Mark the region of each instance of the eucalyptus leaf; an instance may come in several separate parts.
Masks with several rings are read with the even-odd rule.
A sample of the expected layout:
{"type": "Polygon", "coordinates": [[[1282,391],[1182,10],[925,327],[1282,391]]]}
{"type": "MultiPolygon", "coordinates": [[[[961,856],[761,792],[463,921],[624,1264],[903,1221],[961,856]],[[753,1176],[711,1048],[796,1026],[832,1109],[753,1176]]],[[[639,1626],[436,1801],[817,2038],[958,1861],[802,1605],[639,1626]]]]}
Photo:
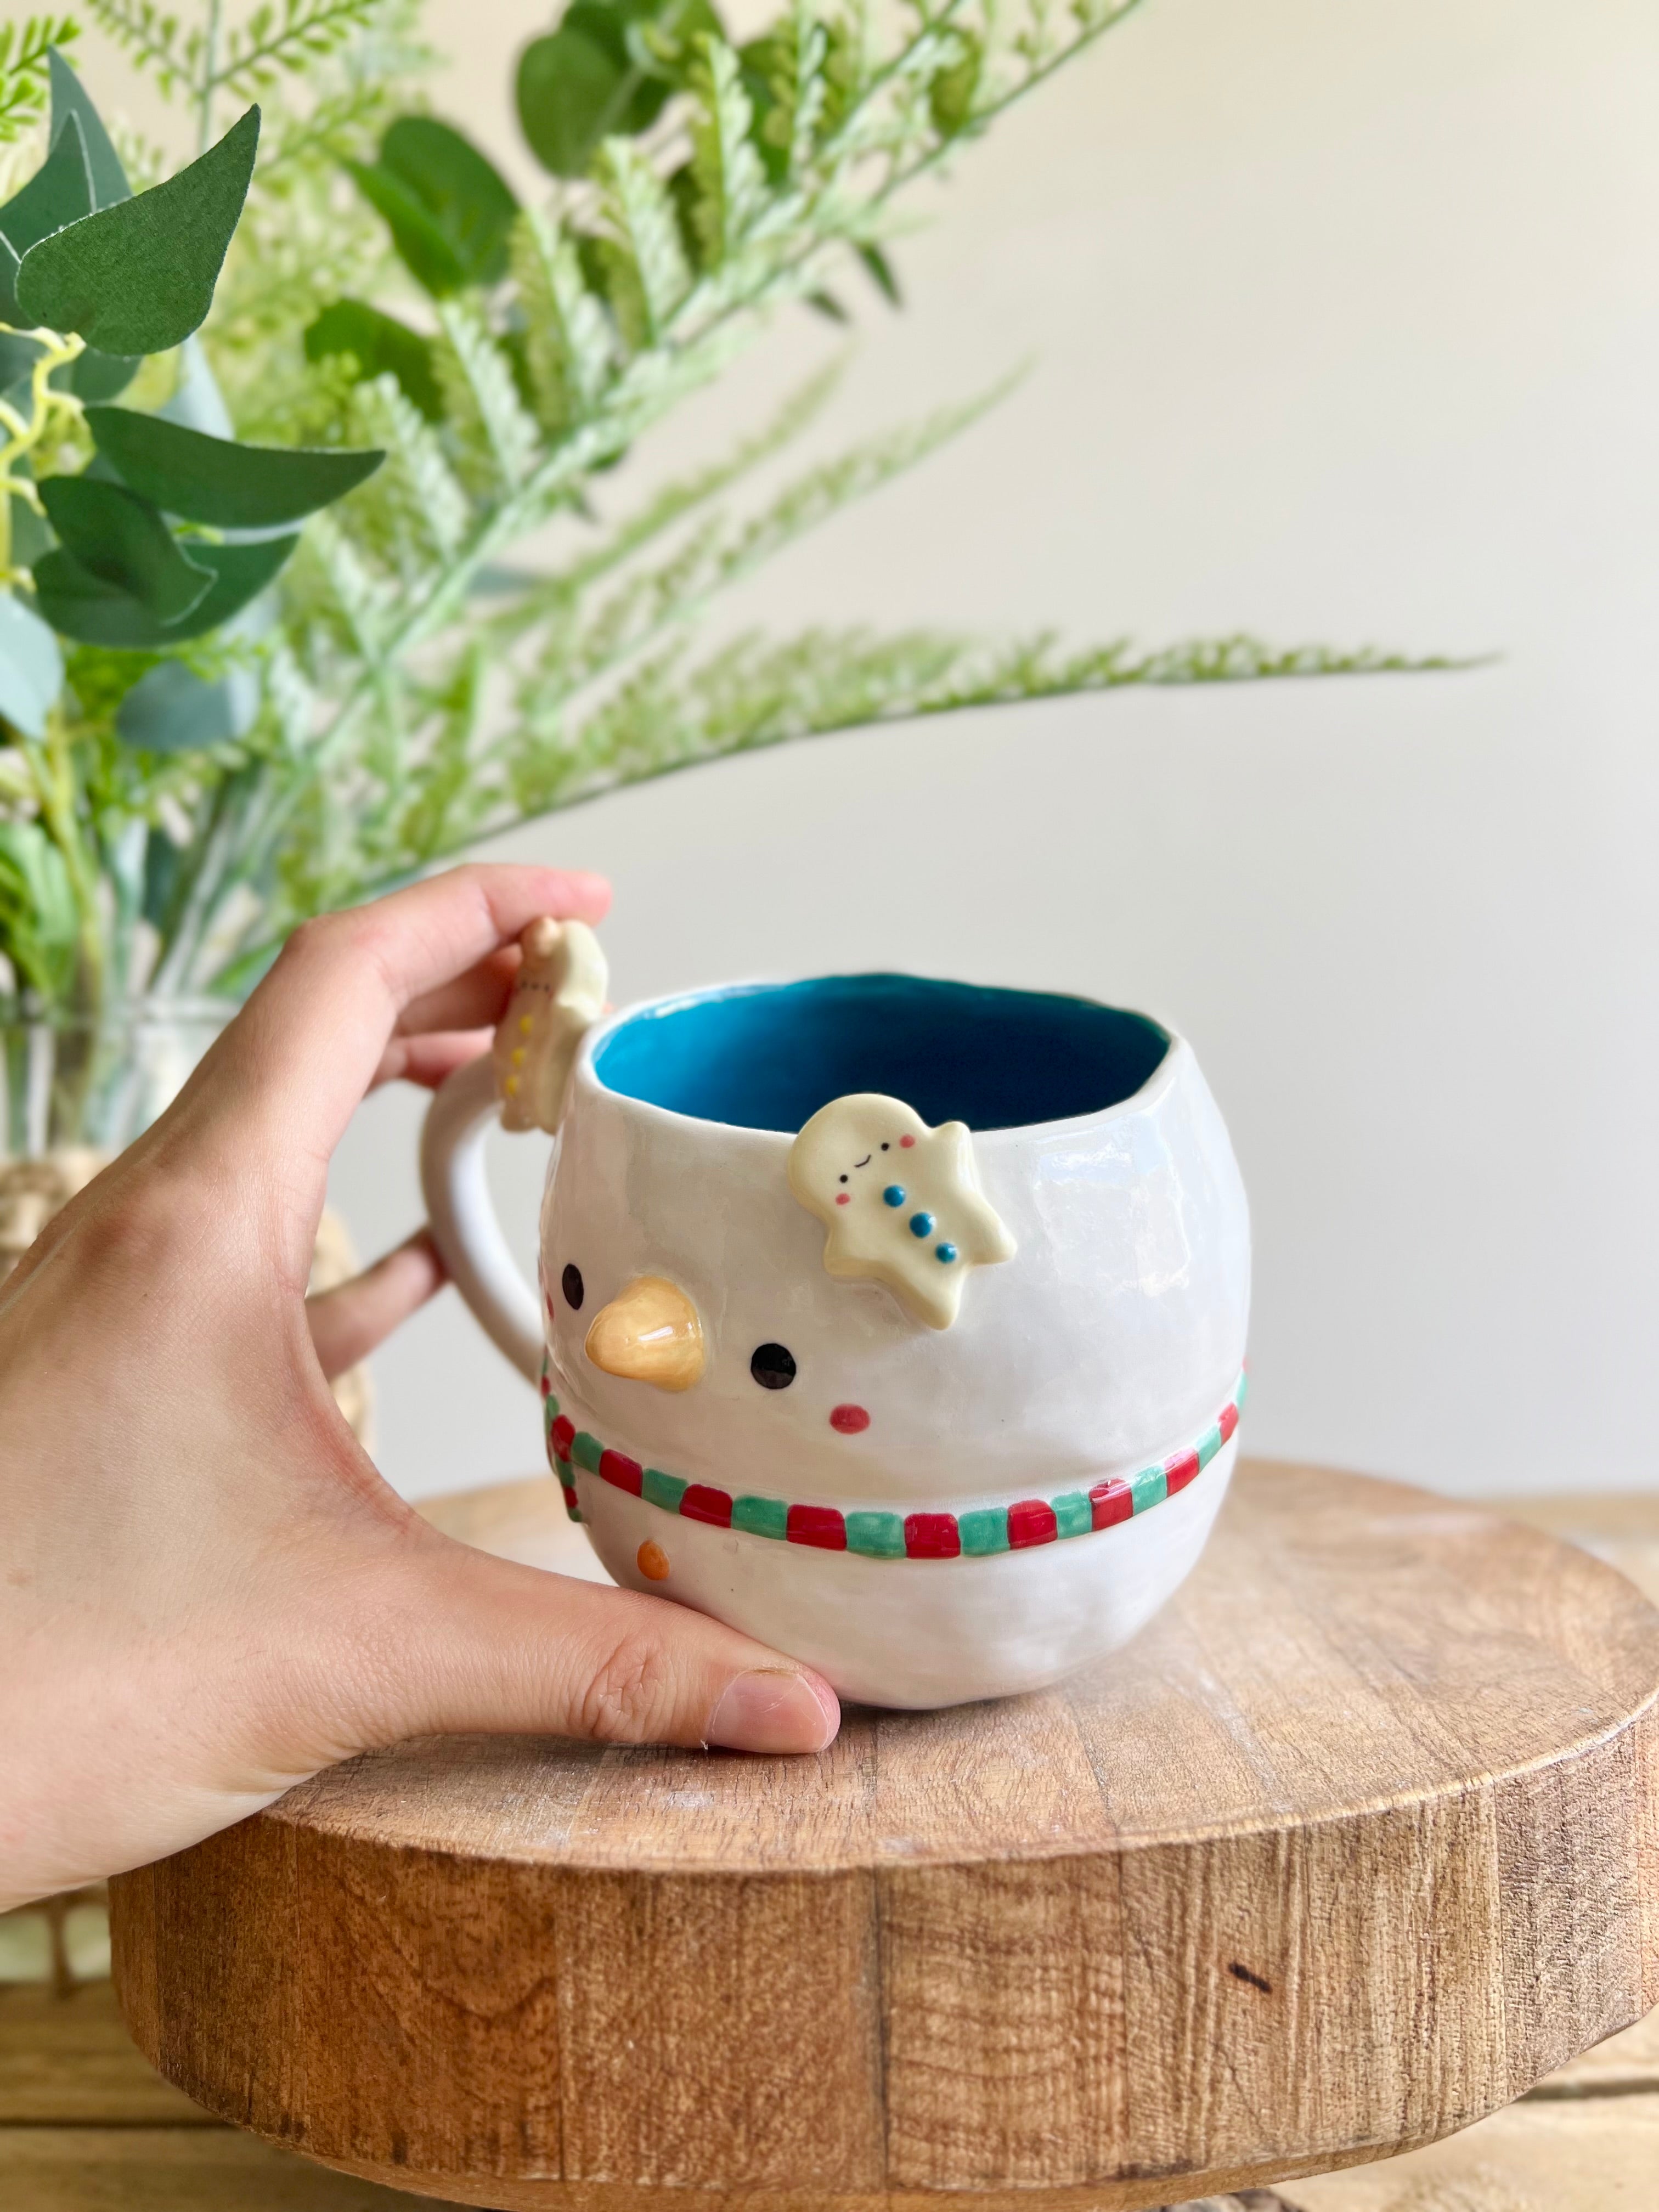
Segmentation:
{"type": "Polygon", "coordinates": [[[379,161],[413,193],[450,241],[470,283],[493,283],[507,274],[508,236],[519,208],[515,195],[487,157],[459,131],[435,118],[408,115],[394,122],[383,137],[379,161]]]}
{"type": "Polygon", "coordinates": [[[151,649],[168,643],[170,633],[152,611],[131,593],[94,574],[63,546],[56,547],[35,562],[33,570],[38,605],[45,620],[59,634],[81,642],[118,649],[151,649]]]}
{"type": "Polygon", "coordinates": [[[260,112],[255,106],[207,153],[175,176],[141,195],[91,214],[30,247],[15,279],[19,306],[29,324],[77,332],[107,354],[141,355],[165,351],[182,343],[204,320],[246,197],[258,145],[260,112]]]}
{"type": "Polygon", "coordinates": [[[241,544],[212,544],[191,543],[191,560],[212,570],[214,580],[205,598],[182,620],[167,626],[167,640],[185,641],[208,633],[236,615],[272,581],[300,543],[297,533],[241,544]]]}
{"type": "Polygon", "coordinates": [[[207,595],[214,578],[187,556],[153,504],[121,485],[83,477],[51,478],[40,488],[48,518],[70,555],[95,579],[131,596],[164,625],[181,619],[207,595]]]}
{"type": "Polygon", "coordinates": [[[0,714],[26,736],[38,740],[44,736],[46,714],[63,686],[64,667],[60,649],[52,629],[11,592],[0,590],[0,714]]]}
{"type": "Polygon", "coordinates": [[[568,9],[558,30],[528,45],[520,60],[515,95],[521,128],[536,159],[556,177],[584,175],[605,136],[645,130],[661,111],[672,88],[659,76],[642,70],[627,52],[625,24],[616,9],[579,4],[568,9]]]}
{"type": "MultiPolygon", "coordinates": [[[[94,208],[93,186],[85,145],[78,119],[71,115],[46,159],[27,182],[0,210],[0,231],[20,259],[34,244],[89,214],[94,208]]],[[[20,319],[16,301],[0,293],[0,317],[15,324],[20,319]]]]}
{"type": "Polygon", "coordinates": [[[284,449],[238,444],[129,410],[92,406],[85,418],[97,447],[130,489],[168,514],[224,529],[258,529],[291,523],[339,499],[373,473],[385,458],[380,451],[284,449]]]}
{"type": "Polygon", "coordinates": [[[343,164],[364,197],[388,224],[395,250],[416,280],[434,297],[442,298],[465,287],[467,273],[455,246],[441,225],[403,180],[380,165],[349,161],[343,164]]]}
{"type": "Polygon", "coordinates": [[[88,215],[94,206],[89,167],[78,120],[71,116],[64,133],[35,173],[0,210],[0,236],[10,252],[0,256],[0,320],[16,325],[27,321],[16,297],[15,287],[22,258],[34,244],[88,215]]]}
{"type": "Polygon", "coordinates": [[[71,118],[78,120],[88,161],[94,208],[106,208],[132,197],[125,171],[92,101],[76,74],[55,47],[48,52],[51,97],[50,140],[54,146],[71,118]]]}
{"type": "Polygon", "coordinates": [[[35,563],[33,575],[41,612],[55,630],[82,641],[120,649],[154,649],[205,635],[239,611],[270,582],[299,542],[291,535],[241,544],[192,544],[192,562],[210,572],[209,588],[184,617],[164,623],[137,597],[96,575],[64,547],[56,548],[35,563]]]}
{"type": "Polygon", "coordinates": [[[124,744],[156,754],[198,750],[230,740],[244,733],[247,722],[238,708],[243,706],[233,676],[205,680],[180,660],[165,660],[147,671],[125,696],[116,714],[116,732],[124,744]]]}
{"type": "Polygon", "coordinates": [[[441,420],[444,411],[429,341],[404,323],[361,301],[346,298],[331,304],[307,329],[304,342],[307,358],[314,362],[331,356],[354,356],[362,376],[371,379],[390,372],[410,403],[429,421],[441,420]]]}
{"type": "Polygon", "coordinates": [[[110,354],[94,347],[88,347],[66,369],[54,373],[54,379],[87,404],[108,401],[118,396],[131,381],[141,364],[142,356],[110,354]]]}

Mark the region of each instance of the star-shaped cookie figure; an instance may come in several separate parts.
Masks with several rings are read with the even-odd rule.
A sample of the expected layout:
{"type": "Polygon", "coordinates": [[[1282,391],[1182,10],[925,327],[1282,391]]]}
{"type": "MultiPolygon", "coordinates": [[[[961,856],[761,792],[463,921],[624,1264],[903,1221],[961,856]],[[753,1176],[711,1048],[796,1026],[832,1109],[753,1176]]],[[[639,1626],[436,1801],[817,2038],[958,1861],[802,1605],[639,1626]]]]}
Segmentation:
{"type": "Polygon", "coordinates": [[[574,1060],[583,1037],[604,1012],[608,978],[607,962],[592,931],[579,921],[561,923],[544,917],[530,923],[520,938],[523,957],[505,1015],[496,1030],[492,1051],[498,1092],[502,1101],[501,1127],[518,1133],[537,1127],[555,1134],[562,1117],[574,1060]]]}
{"type": "Polygon", "coordinates": [[[876,1280],[893,1291],[915,1318],[941,1330],[957,1318],[965,1278],[971,1268],[1013,1258],[1016,1244],[980,1189],[969,1128],[958,1121],[931,1127],[906,1103],[878,1093],[843,1096],[824,1106],[805,1125],[792,1146],[788,1164],[789,1186],[799,1201],[828,1226],[824,1267],[836,1279],[876,1280]]]}

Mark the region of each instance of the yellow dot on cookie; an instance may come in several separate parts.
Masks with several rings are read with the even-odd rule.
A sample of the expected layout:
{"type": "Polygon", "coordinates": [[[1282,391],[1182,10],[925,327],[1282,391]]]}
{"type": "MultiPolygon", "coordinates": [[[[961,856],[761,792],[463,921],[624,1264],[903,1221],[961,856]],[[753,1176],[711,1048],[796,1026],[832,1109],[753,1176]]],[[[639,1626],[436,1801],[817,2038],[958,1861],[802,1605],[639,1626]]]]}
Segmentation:
{"type": "Polygon", "coordinates": [[[529,1013],[520,1015],[519,1021],[519,1028],[520,1035],[530,1036],[532,1027],[532,1018],[529,1013]]]}
{"type": "Polygon", "coordinates": [[[509,1075],[506,1079],[503,1087],[506,1094],[508,1097],[517,1096],[520,1087],[520,1079],[515,1075],[509,1075]]]}
{"type": "Polygon", "coordinates": [[[524,1065],[526,1056],[526,1048],[523,1047],[514,1048],[510,1056],[512,1065],[515,1067],[520,1067],[524,1065]]]}
{"type": "Polygon", "coordinates": [[[636,1563],[640,1571],[647,1578],[654,1582],[665,1580],[670,1573],[670,1563],[663,1548],[653,1540],[647,1540],[640,1546],[636,1556],[636,1563]]]}

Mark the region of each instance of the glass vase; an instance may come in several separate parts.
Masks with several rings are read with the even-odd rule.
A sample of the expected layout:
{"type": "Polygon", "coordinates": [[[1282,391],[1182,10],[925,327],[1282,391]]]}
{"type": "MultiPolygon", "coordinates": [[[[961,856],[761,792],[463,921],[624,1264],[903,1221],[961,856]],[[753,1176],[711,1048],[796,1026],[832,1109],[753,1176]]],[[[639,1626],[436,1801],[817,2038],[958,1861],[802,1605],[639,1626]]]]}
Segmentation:
{"type": "MultiPolygon", "coordinates": [[[[3,1281],[52,1217],[164,1111],[238,1008],[232,1001],[204,998],[152,998],[121,1002],[94,1021],[62,1020],[21,1013],[15,1004],[0,999],[0,1282],[3,1281]]],[[[310,1288],[317,1292],[337,1287],[358,1272],[350,1238],[337,1218],[325,1212],[319,1226],[310,1288]]],[[[333,1391],[354,1431],[367,1444],[372,1435],[372,1397],[367,1371],[361,1364],[334,1378],[333,1391]]]]}
{"type": "Polygon", "coordinates": [[[145,1129],[169,1103],[236,1009],[230,1002],[204,999],[155,999],[120,1003],[92,1021],[0,1015],[0,1158],[41,1159],[74,1151],[112,1157],[145,1129]]]}

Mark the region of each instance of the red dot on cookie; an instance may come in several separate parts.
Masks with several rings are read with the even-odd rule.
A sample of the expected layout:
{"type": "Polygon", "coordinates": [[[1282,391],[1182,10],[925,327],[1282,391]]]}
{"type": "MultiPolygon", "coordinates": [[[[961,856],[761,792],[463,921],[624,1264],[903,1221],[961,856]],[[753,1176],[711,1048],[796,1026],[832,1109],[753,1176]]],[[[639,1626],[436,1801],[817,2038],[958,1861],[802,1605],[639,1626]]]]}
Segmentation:
{"type": "Polygon", "coordinates": [[[848,1435],[861,1433],[870,1426],[871,1417],[867,1411],[857,1404],[841,1404],[833,1408],[830,1415],[830,1425],[840,1433],[848,1435]]]}
{"type": "Polygon", "coordinates": [[[909,1148],[913,1146],[915,1141],[914,1134],[906,1133],[900,1139],[902,1148],[909,1148]]]}

